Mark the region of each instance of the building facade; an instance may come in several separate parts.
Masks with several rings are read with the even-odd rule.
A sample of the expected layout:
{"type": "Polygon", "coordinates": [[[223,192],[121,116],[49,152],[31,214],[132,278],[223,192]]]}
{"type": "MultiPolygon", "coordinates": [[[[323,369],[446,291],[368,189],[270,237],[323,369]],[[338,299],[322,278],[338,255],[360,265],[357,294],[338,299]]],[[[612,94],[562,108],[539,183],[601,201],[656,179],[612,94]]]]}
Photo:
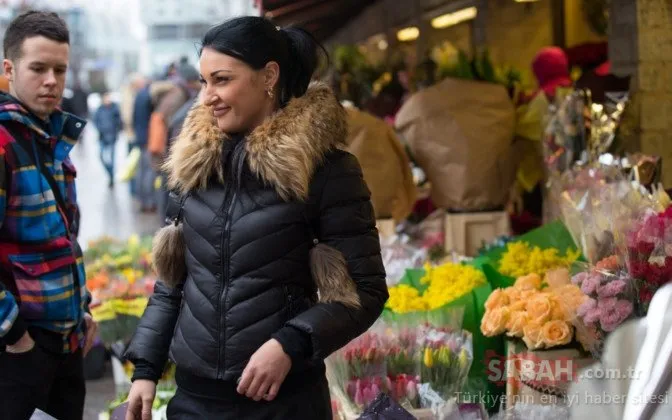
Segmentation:
{"type": "Polygon", "coordinates": [[[246,15],[256,15],[253,0],[143,0],[141,4],[141,18],[147,29],[147,44],[149,67],[153,74],[161,74],[170,63],[177,61],[182,57],[186,57],[193,65],[197,60],[198,45],[203,36],[210,27],[228,18],[246,15]]]}

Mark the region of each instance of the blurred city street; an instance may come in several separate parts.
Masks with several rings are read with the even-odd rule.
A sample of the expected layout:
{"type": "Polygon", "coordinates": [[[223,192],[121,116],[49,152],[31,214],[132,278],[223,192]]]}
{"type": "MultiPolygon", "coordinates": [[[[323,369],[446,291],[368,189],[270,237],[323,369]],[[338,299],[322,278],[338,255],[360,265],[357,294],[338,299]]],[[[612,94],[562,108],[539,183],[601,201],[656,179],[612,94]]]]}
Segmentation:
{"type": "MultiPolygon", "coordinates": [[[[78,200],[81,212],[81,223],[79,240],[81,245],[84,249],[90,240],[106,235],[121,239],[126,239],[134,233],[141,235],[154,233],[159,223],[159,218],[155,213],[149,214],[137,212],[130,193],[129,185],[125,183],[116,183],[113,189],[109,189],[107,175],[100,161],[97,132],[90,122],[80,142],[72,151],[71,157],[78,171],[77,182],[78,200]]],[[[128,151],[127,143],[122,136],[116,144],[116,165],[117,173],[123,167],[128,151]]]]}
{"type": "MultiPolygon", "coordinates": [[[[100,161],[97,133],[93,125],[89,124],[78,145],[73,149],[71,156],[78,171],[77,181],[78,197],[81,212],[80,245],[85,248],[90,240],[104,235],[125,239],[134,233],[141,234],[152,234],[160,224],[158,214],[145,214],[138,212],[130,194],[129,185],[125,183],[117,183],[113,189],[109,189],[107,176],[100,161]]],[[[87,393],[84,420],[96,420],[99,413],[107,407],[108,403],[116,397],[111,365],[108,361],[103,379],[87,381],[87,393]]],[[[123,137],[117,142],[117,156],[116,167],[118,172],[123,166],[128,149],[127,143],[123,137]]]]}

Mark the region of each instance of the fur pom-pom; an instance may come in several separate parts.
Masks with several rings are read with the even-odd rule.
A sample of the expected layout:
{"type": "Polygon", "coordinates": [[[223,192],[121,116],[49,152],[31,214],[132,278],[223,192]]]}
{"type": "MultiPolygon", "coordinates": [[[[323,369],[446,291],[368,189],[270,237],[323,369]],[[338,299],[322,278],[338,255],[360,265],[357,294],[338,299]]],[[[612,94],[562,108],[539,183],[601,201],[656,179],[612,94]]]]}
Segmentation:
{"type": "Polygon", "coordinates": [[[174,288],[183,282],[186,278],[185,243],[182,224],[176,225],[172,223],[158,230],[153,239],[152,254],[153,265],[159,280],[169,287],[174,288]]]}
{"type": "Polygon", "coordinates": [[[346,261],[341,252],[336,249],[325,244],[320,243],[313,247],[310,252],[310,263],[312,276],[317,285],[321,302],[339,302],[351,308],[359,308],[361,305],[356,285],[349,275],[346,261]]]}

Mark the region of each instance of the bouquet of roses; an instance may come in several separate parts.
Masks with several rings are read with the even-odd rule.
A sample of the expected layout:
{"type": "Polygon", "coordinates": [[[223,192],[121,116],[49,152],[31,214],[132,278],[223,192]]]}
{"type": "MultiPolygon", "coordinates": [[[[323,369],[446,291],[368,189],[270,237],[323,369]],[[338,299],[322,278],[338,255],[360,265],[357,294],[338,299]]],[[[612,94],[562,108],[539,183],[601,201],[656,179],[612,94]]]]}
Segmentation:
{"type": "Polygon", "coordinates": [[[591,269],[577,274],[572,278],[572,282],[579,287],[588,297],[577,310],[574,325],[577,331],[577,340],[598,359],[600,357],[606,336],[634,315],[635,287],[634,282],[627,272],[621,268],[617,257],[613,256],[604,259],[591,269]]]}
{"type": "Polygon", "coordinates": [[[422,339],[421,353],[422,357],[420,364],[420,375],[422,382],[430,384],[431,388],[447,401],[463,388],[473,359],[472,340],[471,333],[464,331],[456,331],[444,328],[432,328],[422,339]]]}
{"type": "Polygon", "coordinates": [[[634,279],[638,295],[638,304],[636,311],[639,316],[643,316],[647,313],[650,302],[658,288],[672,280],[672,207],[661,213],[650,210],[646,211],[644,215],[630,227],[625,236],[625,261],[629,275],[634,279]]]}

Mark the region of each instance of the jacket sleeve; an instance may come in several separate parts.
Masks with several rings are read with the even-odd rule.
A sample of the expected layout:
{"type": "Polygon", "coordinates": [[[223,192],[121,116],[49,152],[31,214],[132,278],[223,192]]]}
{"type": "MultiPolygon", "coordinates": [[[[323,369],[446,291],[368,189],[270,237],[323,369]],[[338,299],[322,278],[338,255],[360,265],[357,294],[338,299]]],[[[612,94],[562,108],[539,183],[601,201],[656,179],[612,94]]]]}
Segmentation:
{"type": "Polygon", "coordinates": [[[150,298],[147,306],[141,318],[135,333],[125,353],[125,358],[136,364],[150,365],[156,372],[156,376],[160,377],[168,359],[169,350],[180,309],[182,298],[182,292],[181,287],[169,288],[161,282],[157,282],[154,288],[154,293],[150,298]]]}
{"type": "MultiPolygon", "coordinates": [[[[15,298],[5,287],[4,279],[0,277],[0,338],[4,344],[11,345],[17,342],[23,336],[26,331],[26,326],[19,314],[19,309],[15,298]]],[[[7,202],[7,194],[6,190],[8,183],[5,162],[5,153],[4,149],[0,149],[0,227],[2,227],[4,221],[7,202]]]]}
{"type": "Polygon", "coordinates": [[[317,235],[320,242],[338,250],[345,258],[349,275],[355,284],[360,303],[359,307],[347,306],[338,302],[321,302],[289,321],[287,325],[296,328],[310,335],[312,347],[312,359],[316,361],[325,358],[364,332],[374,323],[381,313],[388,296],[378,234],[369,190],[365,183],[359,163],[353,155],[345,152],[338,152],[323,168],[318,176],[325,177],[319,201],[319,219],[317,235]]]}

